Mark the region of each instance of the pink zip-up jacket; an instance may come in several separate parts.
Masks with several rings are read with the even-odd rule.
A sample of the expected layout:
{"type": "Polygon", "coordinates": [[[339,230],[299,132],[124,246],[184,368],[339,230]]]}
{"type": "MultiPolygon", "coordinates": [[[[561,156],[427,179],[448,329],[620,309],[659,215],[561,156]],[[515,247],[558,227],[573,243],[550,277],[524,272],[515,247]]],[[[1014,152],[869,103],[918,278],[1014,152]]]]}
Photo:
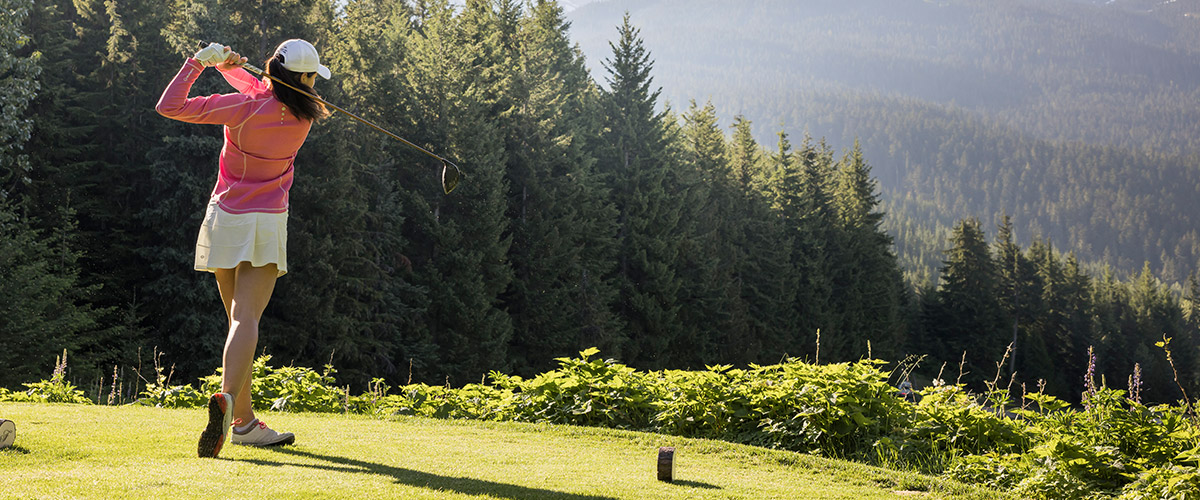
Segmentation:
{"type": "Polygon", "coordinates": [[[297,118],[276,98],[266,84],[241,68],[220,73],[239,93],[187,98],[190,88],[205,68],[199,61],[189,58],[162,95],[156,107],[157,112],[166,117],[191,123],[224,125],[224,146],[220,154],[219,173],[212,195],[222,209],[230,213],[248,213],[252,212],[283,213],[288,210],[288,192],[292,184],[295,156],[307,137],[312,122],[297,118]]]}

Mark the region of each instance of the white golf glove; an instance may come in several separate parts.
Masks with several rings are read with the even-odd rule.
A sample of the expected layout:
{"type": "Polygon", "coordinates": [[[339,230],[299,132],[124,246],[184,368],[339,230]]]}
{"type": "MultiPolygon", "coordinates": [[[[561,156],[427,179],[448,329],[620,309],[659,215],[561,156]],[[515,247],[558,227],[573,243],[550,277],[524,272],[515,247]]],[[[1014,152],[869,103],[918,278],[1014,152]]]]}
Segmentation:
{"type": "Polygon", "coordinates": [[[215,66],[225,61],[229,50],[228,48],[218,43],[213,43],[198,51],[193,57],[203,65],[207,67],[215,66]]]}

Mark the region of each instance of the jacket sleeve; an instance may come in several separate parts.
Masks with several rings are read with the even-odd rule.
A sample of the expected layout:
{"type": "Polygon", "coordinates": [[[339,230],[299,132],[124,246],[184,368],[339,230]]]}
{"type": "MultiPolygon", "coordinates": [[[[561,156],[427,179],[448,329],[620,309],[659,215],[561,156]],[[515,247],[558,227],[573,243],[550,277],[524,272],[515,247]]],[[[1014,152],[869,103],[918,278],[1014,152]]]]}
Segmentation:
{"type": "Polygon", "coordinates": [[[157,112],[166,117],[190,123],[209,124],[225,124],[238,123],[244,120],[246,113],[244,104],[251,99],[243,94],[227,94],[188,98],[187,96],[192,86],[204,68],[198,61],[189,58],[176,76],[164,91],[156,107],[157,112]]]}
{"type": "Polygon", "coordinates": [[[252,94],[259,93],[266,90],[266,84],[246,70],[241,68],[237,68],[227,71],[222,71],[221,73],[228,83],[236,89],[240,94],[252,94]]]}

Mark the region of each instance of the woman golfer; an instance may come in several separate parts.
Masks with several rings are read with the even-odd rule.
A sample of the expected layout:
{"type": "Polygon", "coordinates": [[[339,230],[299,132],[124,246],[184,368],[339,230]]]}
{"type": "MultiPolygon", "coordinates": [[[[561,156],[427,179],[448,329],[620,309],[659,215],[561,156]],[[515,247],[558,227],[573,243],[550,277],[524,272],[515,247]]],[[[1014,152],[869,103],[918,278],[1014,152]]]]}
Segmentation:
{"type": "MultiPolygon", "coordinates": [[[[259,81],[241,66],[247,59],[223,46],[213,44],[188,59],[163,94],[156,108],[163,116],[191,123],[224,125],[224,146],[220,153],[219,172],[196,243],[194,269],[214,273],[229,325],[223,356],[222,391],[211,396],[208,404],[209,422],[199,438],[198,451],[199,457],[217,457],[232,426],[232,444],[267,446],[294,443],[294,434],[276,432],[255,417],[251,399],[252,360],[257,346],[259,320],[271,296],[277,278],[287,272],[286,237],[288,194],[293,178],[293,162],[314,121],[327,116],[328,112],[321,103],[267,79],[259,81]],[[215,66],[238,93],[188,98],[189,89],[206,67],[215,66]]],[[[265,64],[268,74],[315,95],[312,89],[318,74],[330,79],[330,71],[320,63],[316,48],[302,39],[285,40],[265,64]]]]}

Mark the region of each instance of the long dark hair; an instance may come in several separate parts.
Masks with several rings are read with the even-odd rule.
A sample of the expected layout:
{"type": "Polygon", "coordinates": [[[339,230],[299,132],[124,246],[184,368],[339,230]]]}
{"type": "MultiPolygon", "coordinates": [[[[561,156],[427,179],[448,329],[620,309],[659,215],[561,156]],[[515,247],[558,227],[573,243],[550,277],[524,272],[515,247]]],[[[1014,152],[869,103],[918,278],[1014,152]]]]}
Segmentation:
{"type": "MultiPolygon", "coordinates": [[[[327,117],[329,113],[324,104],[283,85],[272,85],[272,90],[276,98],[291,110],[300,119],[314,121],[327,117]]],[[[283,54],[277,54],[267,61],[267,73],[272,76],[292,86],[317,96],[314,89],[301,82],[302,73],[290,71],[283,67],[284,59],[283,54]]]]}

